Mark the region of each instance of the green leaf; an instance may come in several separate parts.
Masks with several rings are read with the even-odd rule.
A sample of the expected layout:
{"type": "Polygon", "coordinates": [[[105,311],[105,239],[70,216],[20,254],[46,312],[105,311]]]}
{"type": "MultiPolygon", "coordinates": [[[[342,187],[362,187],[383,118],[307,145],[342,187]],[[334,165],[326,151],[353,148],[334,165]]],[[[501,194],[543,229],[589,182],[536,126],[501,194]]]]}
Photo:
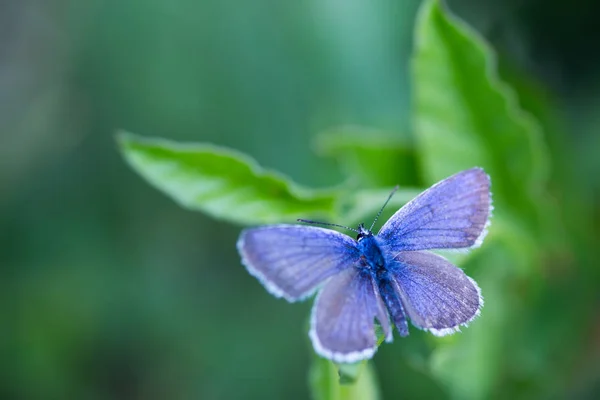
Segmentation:
{"type": "Polygon", "coordinates": [[[413,101],[413,127],[421,157],[422,166],[429,184],[458,171],[476,166],[484,167],[491,176],[496,203],[503,212],[509,211],[530,217],[536,214],[535,200],[539,198],[548,173],[548,162],[546,148],[542,140],[540,125],[531,115],[520,109],[514,91],[498,78],[495,56],[490,48],[479,35],[463,23],[447,13],[437,0],[427,0],[421,8],[416,25],[414,53],[412,63],[413,101]]]}
{"type": "Polygon", "coordinates": [[[520,107],[516,93],[499,79],[495,56],[483,39],[465,24],[448,14],[437,0],[426,0],[419,13],[415,33],[415,50],[412,63],[413,95],[413,126],[422,166],[428,183],[432,183],[458,171],[480,165],[491,175],[495,207],[490,236],[483,248],[460,262],[481,286],[486,303],[481,316],[460,334],[441,339],[431,339],[437,344],[430,363],[432,375],[445,384],[454,398],[489,398],[500,383],[502,372],[510,369],[511,345],[500,332],[517,332],[510,324],[512,317],[519,313],[519,299],[513,288],[519,278],[530,280],[539,264],[541,220],[540,215],[548,210],[544,191],[548,179],[549,161],[540,123],[520,107]]]}
{"type": "Polygon", "coordinates": [[[326,359],[315,356],[309,374],[309,383],[313,400],[375,400],[380,398],[377,379],[371,362],[365,361],[354,364],[337,365],[326,359]],[[351,376],[348,380],[346,375],[351,376]]]}
{"type": "Polygon", "coordinates": [[[118,141],[123,155],[132,168],[154,186],[165,193],[183,207],[204,212],[215,217],[241,224],[256,224],[281,222],[310,217],[330,218],[335,214],[337,192],[311,190],[300,186],[280,174],[262,169],[253,159],[239,152],[210,144],[194,143],[178,143],[164,139],[144,138],[123,132],[118,135],[118,141]]]}
{"type": "Polygon", "coordinates": [[[416,161],[413,144],[409,138],[398,133],[394,134],[357,126],[344,126],[323,132],[316,136],[315,145],[316,149],[319,154],[337,159],[347,176],[362,187],[378,187],[393,186],[397,184],[413,186],[417,184],[416,177],[416,161]]]}

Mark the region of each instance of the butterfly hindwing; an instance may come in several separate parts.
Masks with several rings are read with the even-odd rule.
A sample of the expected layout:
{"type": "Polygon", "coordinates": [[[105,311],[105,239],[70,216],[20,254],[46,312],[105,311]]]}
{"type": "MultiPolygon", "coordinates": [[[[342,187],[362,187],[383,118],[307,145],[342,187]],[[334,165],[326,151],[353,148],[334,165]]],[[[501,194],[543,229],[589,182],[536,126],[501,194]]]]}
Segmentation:
{"type": "Polygon", "coordinates": [[[348,363],[372,357],[377,347],[374,320],[378,320],[388,341],[391,341],[391,329],[389,323],[388,314],[371,275],[367,271],[357,268],[349,268],[330,278],[317,297],[312,312],[310,336],[316,351],[322,356],[337,362],[348,363]]]}
{"type": "Polygon", "coordinates": [[[384,241],[390,252],[434,249],[451,249],[472,247],[480,244],[484,236],[491,209],[490,180],[488,175],[480,168],[473,168],[456,174],[436,184],[408,203],[393,215],[384,225],[378,233],[378,237],[384,241]]]}
{"type": "Polygon", "coordinates": [[[313,293],[320,283],[331,276],[354,265],[359,257],[355,242],[352,238],[335,231],[321,228],[295,225],[273,225],[244,230],[240,236],[237,246],[242,257],[242,261],[252,275],[256,276],[271,293],[278,297],[283,297],[289,301],[297,301],[313,293]]]}
{"type": "Polygon", "coordinates": [[[390,273],[394,281],[397,293],[412,324],[419,328],[427,330],[438,336],[442,336],[458,331],[460,326],[468,323],[479,314],[480,308],[484,305],[478,285],[460,269],[441,256],[429,252],[411,251],[398,253],[389,268],[390,273]]]}

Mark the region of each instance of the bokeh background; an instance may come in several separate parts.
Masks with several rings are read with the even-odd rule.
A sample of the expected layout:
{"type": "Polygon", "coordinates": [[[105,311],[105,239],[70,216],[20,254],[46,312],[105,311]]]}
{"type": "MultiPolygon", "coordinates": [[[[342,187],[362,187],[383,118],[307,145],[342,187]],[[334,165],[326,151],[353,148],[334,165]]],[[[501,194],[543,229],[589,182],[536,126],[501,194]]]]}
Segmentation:
{"type": "MultiPolygon", "coordinates": [[[[206,0],[140,1],[92,0],[2,0],[0,10],[0,399],[185,399],[308,398],[307,373],[312,357],[305,330],[310,304],[291,305],[271,297],[241,266],[234,245],[240,228],[181,208],[126,167],[113,138],[117,128],[174,139],[212,142],[242,150],[267,167],[276,169],[309,186],[324,187],[337,184],[344,178],[336,161],[316,155],[312,146],[315,133],[344,124],[359,125],[409,135],[409,63],[417,0],[310,0],[306,2],[206,0]]],[[[535,303],[550,326],[531,326],[530,334],[544,339],[544,331],[562,332],[553,342],[561,352],[535,365],[534,381],[503,370],[490,398],[599,398],[600,390],[600,284],[597,271],[600,174],[600,4],[591,0],[556,1],[526,0],[493,1],[452,0],[448,6],[493,43],[506,76],[515,71],[553,104],[551,132],[546,139],[560,144],[552,156],[561,159],[554,194],[569,198],[569,207],[590,212],[575,221],[582,242],[559,268],[541,272],[555,278],[541,281],[535,290],[559,295],[550,301],[535,303]],[[580,312],[583,298],[574,295],[583,276],[588,285],[587,312],[580,312]],[[558,308],[582,317],[564,321],[552,317],[558,308]]],[[[383,347],[374,360],[384,398],[444,398],[457,395],[414,357],[427,340],[420,333],[383,347]]],[[[512,335],[510,328],[497,336],[512,335]]]]}

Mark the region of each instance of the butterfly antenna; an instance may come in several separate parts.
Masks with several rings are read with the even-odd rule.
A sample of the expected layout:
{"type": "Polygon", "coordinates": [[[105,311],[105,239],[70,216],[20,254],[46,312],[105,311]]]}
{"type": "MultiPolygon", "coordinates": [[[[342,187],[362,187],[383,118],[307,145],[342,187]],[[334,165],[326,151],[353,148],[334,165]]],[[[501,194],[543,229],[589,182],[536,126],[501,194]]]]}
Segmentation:
{"type": "Polygon", "coordinates": [[[337,224],[322,222],[315,221],[302,219],[298,219],[297,221],[309,224],[321,225],[328,226],[332,226],[342,228],[353,231],[359,233],[359,231],[355,229],[341,225],[337,224]]]}
{"type": "Polygon", "coordinates": [[[378,219],[392,197],[399,188],[399,187],[397,184],[392,190],[384,204],[376,216],[370,228],[369,227],[369,231],[372,231],[373,228],[378,219]]]}

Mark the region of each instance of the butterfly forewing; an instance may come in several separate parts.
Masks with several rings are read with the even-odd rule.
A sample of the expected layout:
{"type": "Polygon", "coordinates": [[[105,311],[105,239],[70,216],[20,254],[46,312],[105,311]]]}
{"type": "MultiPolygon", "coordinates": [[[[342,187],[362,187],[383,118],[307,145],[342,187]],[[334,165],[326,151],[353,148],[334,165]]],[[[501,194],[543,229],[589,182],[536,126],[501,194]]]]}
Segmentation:
{"type": "Polygon", "coordinates": [[[435,249],[466,248],[479,245],[484,236],[491,208],[490,181],[488,176],[481,168],[474,168],[454,175],[440,182],[418,196],[395,213],[384,225],[378,234],[390,252],[435,249]]]}
{"type": "Polygon", "coordinates": [[[313,293],[320,283],[331,276],[354,265],[358,261],[359,255],[354,240],[347,236],[332,230],[320,228],[295,225],[275,225],[244,230],[238,241],[238,249],[242,257],[242,261],[252,275],[256,276],[271,293],[278,297],[283,297],[290,301],[299,300],[313,293]]]}
{"type": "Polygon", "coordinates": [[[483,302],[479,288],[476,283],[461,270],[439,255],[427,252],[412,251],[398,253],[389,268],[395,284],[397,292],[412,323],[419,328],[428,330],[437,335],[442,336],[457,331],[460,325],[466,324],[478,315],[483,302]]]}
{"type": "Polygon", "coordinates": [[[350,268],[331,278],[319,294],[313,307],[310,336],[316,351],[322,356],[337,362],[348,363],[371,357],[377,349],[374,321],[377,318],[388,340],[391,340],[391,330],[386,309],[381,299],[371,276],[367,271],[356,268],[350,268]]]}

